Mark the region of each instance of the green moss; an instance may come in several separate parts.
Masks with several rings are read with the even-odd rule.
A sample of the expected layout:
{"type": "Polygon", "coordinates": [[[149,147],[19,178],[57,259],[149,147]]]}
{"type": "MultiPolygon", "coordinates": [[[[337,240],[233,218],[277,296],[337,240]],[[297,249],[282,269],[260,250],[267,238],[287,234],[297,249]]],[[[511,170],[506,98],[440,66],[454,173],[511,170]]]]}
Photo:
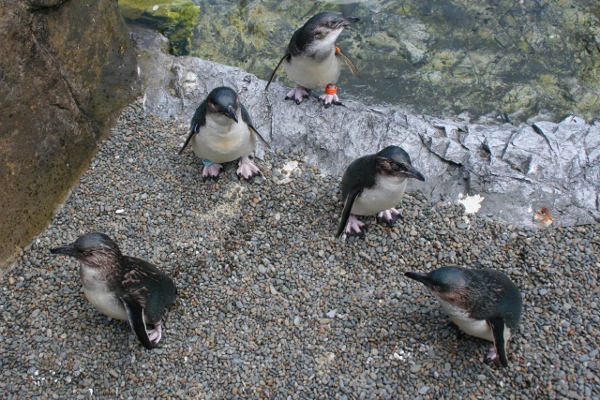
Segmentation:
{"type": "Polygon", "coordinates": [[[445,49],[431,55],[430,62],[423,67],[424,70],[442,70],[450,68],[457,64],[462,58],[464,52],[460,51],[456,51],[445,49]]]}
{"type": "Polygon", "coordinates": [[[191,39],[200,14],[200,7],[189,1],[181,0],[119,0],[119,8],[125,20],[129,23],[135,23],[151,27],[158,30],[170,39],[173,54],[178,55],[182,55],[189,54],[190,50],[191,39]]]}
{"type": "Polygon", "coordinates": [[[504,104],[504,110],[508,112],[513,112],[524,109],[530,109],[534,106],[536,97],[540,94],[536,92],[536,90],[529,85],[514,85],[504,96],[502,99],[502,104],[504,104]]]}

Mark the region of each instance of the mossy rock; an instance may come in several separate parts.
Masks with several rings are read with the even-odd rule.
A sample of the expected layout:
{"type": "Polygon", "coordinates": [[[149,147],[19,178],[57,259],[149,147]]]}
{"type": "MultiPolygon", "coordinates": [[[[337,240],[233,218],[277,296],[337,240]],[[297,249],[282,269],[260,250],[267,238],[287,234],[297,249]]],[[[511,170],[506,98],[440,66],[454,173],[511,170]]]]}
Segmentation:
{"type": "Polygon", "coordinates": [[[169,38],[171,46],[171,52],[176,55],[185,55],[189,53],[193,30],[197,23],[200,12],[200,7],[192,2],[181,0],[119,0],[119,7],[120,11],[127,23],[134,23],[156,29],[169,38]]]}

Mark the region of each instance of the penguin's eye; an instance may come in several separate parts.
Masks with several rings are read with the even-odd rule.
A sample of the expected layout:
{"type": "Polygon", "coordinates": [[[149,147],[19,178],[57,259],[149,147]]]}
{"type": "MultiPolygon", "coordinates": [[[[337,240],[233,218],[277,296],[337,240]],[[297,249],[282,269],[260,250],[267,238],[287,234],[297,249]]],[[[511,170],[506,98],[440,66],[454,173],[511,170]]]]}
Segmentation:
{"type": "Polygon", "coordinates": [[[401,170],[400,169],[400,168],[397,164],[393,163],[391,165],[392,170],[397,171],[401,170]]]}
{"type": "Polygon", "coordinates": [[[326,34],[325,29],[321,28],[319,28],[314,31],[314,36],[317,38],[321,38],[325,36],[326,34]]]}

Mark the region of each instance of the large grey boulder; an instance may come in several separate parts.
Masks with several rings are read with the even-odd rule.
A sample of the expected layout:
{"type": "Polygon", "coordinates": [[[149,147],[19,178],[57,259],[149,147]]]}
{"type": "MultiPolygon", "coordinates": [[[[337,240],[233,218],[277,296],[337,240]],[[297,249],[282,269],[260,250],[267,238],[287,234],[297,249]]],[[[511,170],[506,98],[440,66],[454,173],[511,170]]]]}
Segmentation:
{"type": "Polygon", "coordinates": [[[370,107],[345,99],[343,107],[324,108],[313,98],[299,105],[283,100],[288,88],[274,83],[266,93],[265,82],[242,70],[191,57],[174,57],[165,53],[166,40],[154,32],[142,29],[131,29],[139,56],[145,86],[144,105],[146,111],[165,119],[178,119],[182,123],[181,142],[185,138],[187,126],[197,106],[214,87],[226,85],[237,90],[260,132],[269,139],[272,146],[287,148],[301,147],[307,155],[307,160],[325,172],[340,176],[346,166],[356,157],[375,152],[389,144],[401,145],[411,156],[413,163],[426,177],[426,182],[410,182],[409,191],[420,190],[430,202],[457,202],[461,196],[480,196],[484,198],[479,212],[519,226],[535,226],[534,215],[543,207],[547,207],[558,225],[566,226],[599,222],[600,170],[600,123],[589,124],[572,115],[559,123],[537,122],[533,125],[476,125],[424,116],[410,115],[395,107],[370,107]]]}
{"type": "Polygon", "coordinates": [[[3,2],[0,17],[0,34],[2,41],[0,48],[0,177],[0,230],[2,237],[0,244],[0,267],[47,224],[68,191],[88,164],[100,141],[107,136],[122,108],[138,96],[141,89],[135,56],[127,29],[118,10],[116,0],[8,0],[3,2]]]}

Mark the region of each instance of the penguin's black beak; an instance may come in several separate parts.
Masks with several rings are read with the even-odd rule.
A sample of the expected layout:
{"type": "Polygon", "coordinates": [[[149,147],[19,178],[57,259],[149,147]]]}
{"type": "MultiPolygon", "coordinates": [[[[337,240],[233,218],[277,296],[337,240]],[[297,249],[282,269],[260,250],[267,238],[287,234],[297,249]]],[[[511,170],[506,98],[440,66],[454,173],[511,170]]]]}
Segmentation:
{"type": "Polygon", "coordinates": [[[424,176],[417,170],[414,168],[410,168],[409,170],[405,171],[404,172],[404,176],[406,176],[408,178],[413,178],[424,182],[425,180],[424,176]]]}
{"type": "Polygon", "coordinates": [[[70,245],[66,245],[68,246],[63,246],[55,248],[50,249],[50,252],[53,254],[60,254],[64,255],[73,256],[74,255],[74,251],[72,246],[70,245]]]}
{"type": "Polygon", "coordinates": [[[404,274],[408,277],[424,284],[428,286],[432,285],[428,278],[427,275],[421,273],[411,272],[407,272],[404,274]]]}
{"type": "Polygon", "coordinates": [[[338,26],[346,27],[359,21],[361,20],[357,17],[354,17],[350,16],[348,17],[344,17],[340,22],[338,26]]]}
{"type": "Polygon", "coordinates": [[[235,107],[231,106],[230,105],[227,109],[227,115],[237,123],[238,123],[237,113],[237,109],[235,107]]]}

